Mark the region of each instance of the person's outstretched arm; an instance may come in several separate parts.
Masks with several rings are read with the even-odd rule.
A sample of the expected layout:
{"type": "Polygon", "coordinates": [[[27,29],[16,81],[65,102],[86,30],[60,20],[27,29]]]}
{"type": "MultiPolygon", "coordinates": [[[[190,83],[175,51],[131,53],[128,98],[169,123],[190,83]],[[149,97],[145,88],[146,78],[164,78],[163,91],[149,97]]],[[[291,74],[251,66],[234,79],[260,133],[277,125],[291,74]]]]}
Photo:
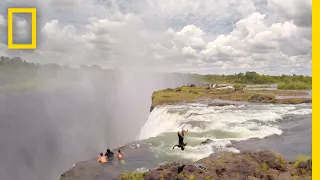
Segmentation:
{"type": "Polygon", "coordinates": [[[185,133],[188,133],[188,130],[183,130],[185,129],[181,130],[185,133]]]}
{"type": "Polygon", "coordinates": [[[181,136],[185,136],[183,135],[189,131],[187,130],[185,130],[183,128],[180,134],[181,136]]]}

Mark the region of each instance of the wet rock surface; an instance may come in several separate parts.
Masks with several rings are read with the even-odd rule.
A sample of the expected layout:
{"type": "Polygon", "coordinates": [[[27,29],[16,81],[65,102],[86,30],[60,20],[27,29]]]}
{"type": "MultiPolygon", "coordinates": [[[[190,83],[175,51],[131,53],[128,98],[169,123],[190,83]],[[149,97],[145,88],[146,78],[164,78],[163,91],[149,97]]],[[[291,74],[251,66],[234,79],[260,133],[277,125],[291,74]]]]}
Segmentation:
{"type": "Polygon", "coordinates": [[[210,139],[206,139],[206,140],[201,142],[202,145],[208,144],[213,142],[214,141],[210,139]]]}
{"type": "MultiPolygon", "coordinates": [[[[76,163],[72,168],[61,175],[60,180],[109,180],[116,179],[122,173],[126,171],[134,171],[137,169],[145,166],[145,164],[149,164],[149,165],[154,167],[157,165],[147,162],[155,162],[154,156],[155,155],[151,153],[148,148],[132,146],[121,147],[124,156],[122,164],[118,159],[114,159],[110,162],[103,164],[97,162],[98,157],[87,161],[76,163]]],[[[111,150],[116,154],[117,150],[111,150]]]]}
{"type": "Polygon", "coordinates": [[[236,105],[234,104],[228,103],[218,102],[214,102],[216,103],[212,103],[208,104],[209,108],[211,106],[219,106],[220,107],[225,106],[236,105]]]}

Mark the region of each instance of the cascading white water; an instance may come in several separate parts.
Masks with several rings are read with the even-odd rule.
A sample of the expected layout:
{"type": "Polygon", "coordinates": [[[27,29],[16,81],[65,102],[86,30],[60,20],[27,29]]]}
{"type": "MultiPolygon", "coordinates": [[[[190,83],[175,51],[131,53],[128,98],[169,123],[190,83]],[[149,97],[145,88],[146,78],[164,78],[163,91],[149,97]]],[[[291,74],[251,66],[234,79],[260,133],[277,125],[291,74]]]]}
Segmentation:
{"type": "Polygon", "coordinates": [[[205,104],[195,104],[177,105],[169,105],[157,107],[151,112],[147,121],[142,128],[140,134],[140,139],[151,144],[154,151],[161,156],[180,156],[189,159],[196,160],[207,156],[214,152],[222,149],[228,151],[238,152],[238,150],[227,145],[231,145],[231,140],[240,141],[252,138],[264,138],[273,135],[282,135],[281,127],[276,123],[285,120],[284,116],[295,116],[312,114],[311,104],[290,105],[270,104],[257,104],[233,105],[221,107],[213,106],[208,106],[205,104]],[[183,128],[190,130],[186,136],[185,141],[189,144],[184,152],[179,149],[172,151],[172,146],[178,142],[176,132],[183,128]],[[214,141],[205,145],[200,145],[205,139],[210,139],[214,141]]]}

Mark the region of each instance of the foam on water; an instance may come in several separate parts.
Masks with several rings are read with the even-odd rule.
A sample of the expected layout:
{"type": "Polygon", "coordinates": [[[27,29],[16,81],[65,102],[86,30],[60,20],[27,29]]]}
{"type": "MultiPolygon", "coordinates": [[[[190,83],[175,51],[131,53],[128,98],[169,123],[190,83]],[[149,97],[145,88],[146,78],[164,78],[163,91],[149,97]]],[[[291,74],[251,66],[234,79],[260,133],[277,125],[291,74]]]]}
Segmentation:
{"type": "Polygon", "coordinates": [[[151,142],[153,151],[160,156],[177,157],[182,157],[187,159],[196,160],[207,156],[214,152],[221,150],[227,151],[238,152],[238,150],[227,146],[231,144],[231,140],[236,141],[240,141],[252,138],[263,138],[272,135],[282,135],[281,127],[278,127],[275,122],[282,120],[285,115],[306,115],[312,113],[311,104],[291,105],[261,104],[231,105],[222,107],[208,106],[204,104],[194,103],[192,104],[176,105],[172,105],[156,107],[151,113],[147,121],[141,130],[139,139],[151,142]],[[178,139],[176,133],[183,128],[190,131],[185,137],[185,141],[189,144],[183,152],[178,148],[172,151],[172,147],[176,144],[178,139]],[[211,139],[214,141],[209,144],[201,145],[201,142],[207,139],[211,139]],[[160,145],[157,141],[161,141],[160,145]]]}

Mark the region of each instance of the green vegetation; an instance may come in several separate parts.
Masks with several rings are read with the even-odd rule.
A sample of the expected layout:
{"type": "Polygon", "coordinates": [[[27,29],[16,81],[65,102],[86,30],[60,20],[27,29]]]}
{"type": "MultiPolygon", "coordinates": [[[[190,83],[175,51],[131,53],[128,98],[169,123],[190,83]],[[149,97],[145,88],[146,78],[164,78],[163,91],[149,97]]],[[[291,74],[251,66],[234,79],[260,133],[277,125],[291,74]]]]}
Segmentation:
{"type": "Polygon", "coordinates": [[[261,166],[264,171],[268,171],[269,169],[269,168],[266,162],[262,162],[264,163],[261,163],[261,166]]]}
{"type": "Polygon", "coordinates": [[[32,63],[27,63],[29,62],[24,61],[17,57],[11,58],[1,56],[0,59],[0,85],[16,84],[20,82],[27,82],[35,78],[37,74],[36,73],[40,66],[36,64],[32,63]]]}
{"type": "Polygon", "coordinates": [[[179,173],[178,176],[180,178],[184,178],[186,176],[182,173],[179,173]]]}
{"type": "Polygon", "coordinates": [[[195,180],[195,176],[192,174],[190,174],[189,179],[190,180],[195,180]]]}
{"type": "Polygon", "coordinates": [[[214,178],[209,176],[208,177],[207,175],[206,180],[214,180],[214,178]]]}
{"type": "Polygon", "coordinates": [[[294,82],[282,83],[278,84],[277,88],[279,89],[288,90],[293,89],[297,90],[306,89],[311,89],[311,85],[312,87],[311,83],[302,82],[298,81],[299,82],[294,82]]]}
{"type": "Polygon", "coordinates": [[[278,153],[274,153],[276,154],[276,163],[285,164],[287,163],[285,159],[278,153]]]}
{"type": "Polygon", "coordinates": [[[298,155],[294,164],[295,167],[298,167],[301,162],[307,162],[310,158],[310,157],[303,155],[298,155]]]}
{"type": "Polygon", "coordinates": [[[257,167],[256,166],[255,171],[257,174],[260,172],[260,169],[257,167]]]}
{"type": "Polygon", "coordinates": [[[143,175],[145,174],[143,173],[127,172],[126,172],[121,175],[121,179],[126,180],[144,180],[143,175]]]}
{"type": "Polygon", "coordinates": [[[65,177],[61,176],[59,180],[67,180],[65,177]]]}
{"type": "Polygon", "coordinates": [[[265,103],[293,104],[307,103],[311,103],[311,99],[305,98],[299,98],[277,99],[274,97],[277,95],[284,95],[291,96],[302,95],[300,94],[306,95],[302,92],[279,91],[260,91],[258,90],[238,91],[231,89],[213,89],[209,90],[205,87],[179,87],[171,90],[170,88],[163,90],[155,91],[152,96],[152,108],[153,108],[159,105],[168,104],[172,104],[186,102],[193,102],[198,100],[207,99],[220,99],[238,101],[258,102],[265,103]]]}
{"type": "MultiPolygon", "coordinates": [[[[81,69],[73,69],[67,66],[61,66],[57,64],[37,64],[25,61],[18,57],[11,58],[2,56],[0,58],[0,88],[19,89],[26,89],[42,87],[44,85],[52,84],[56,77],[62,77],[59,79],[63,79],[67,82],[70,80],[77,80],[78,76],[78,71],[81,70],[98,70],[96,69],[102,70],[99,66],[95,65],[89,66],[82,66],[81,69]],[[64,73],[63,75],[60,73],[64,73]]],[[[63,84],[63,82],[59,82],[60,84],[55,83],[58,85],[63,84]]]]}
{"type": "Polygon", "coordinates": [[[288,75],[275,76],[265,75],[261,75],[255,72],[249,72],[249,71],[245,73],[240,73],[232,75],[205,75],[193,74],[193,77],[201,80],[208,83],[230,83],[249,84],[253,85],[254,84],[278,84],[278,88],[281,89],[311,89],[312,82],[312,78],[308,76],[298,75],[293,74],[292,76],[288,75]]]}

